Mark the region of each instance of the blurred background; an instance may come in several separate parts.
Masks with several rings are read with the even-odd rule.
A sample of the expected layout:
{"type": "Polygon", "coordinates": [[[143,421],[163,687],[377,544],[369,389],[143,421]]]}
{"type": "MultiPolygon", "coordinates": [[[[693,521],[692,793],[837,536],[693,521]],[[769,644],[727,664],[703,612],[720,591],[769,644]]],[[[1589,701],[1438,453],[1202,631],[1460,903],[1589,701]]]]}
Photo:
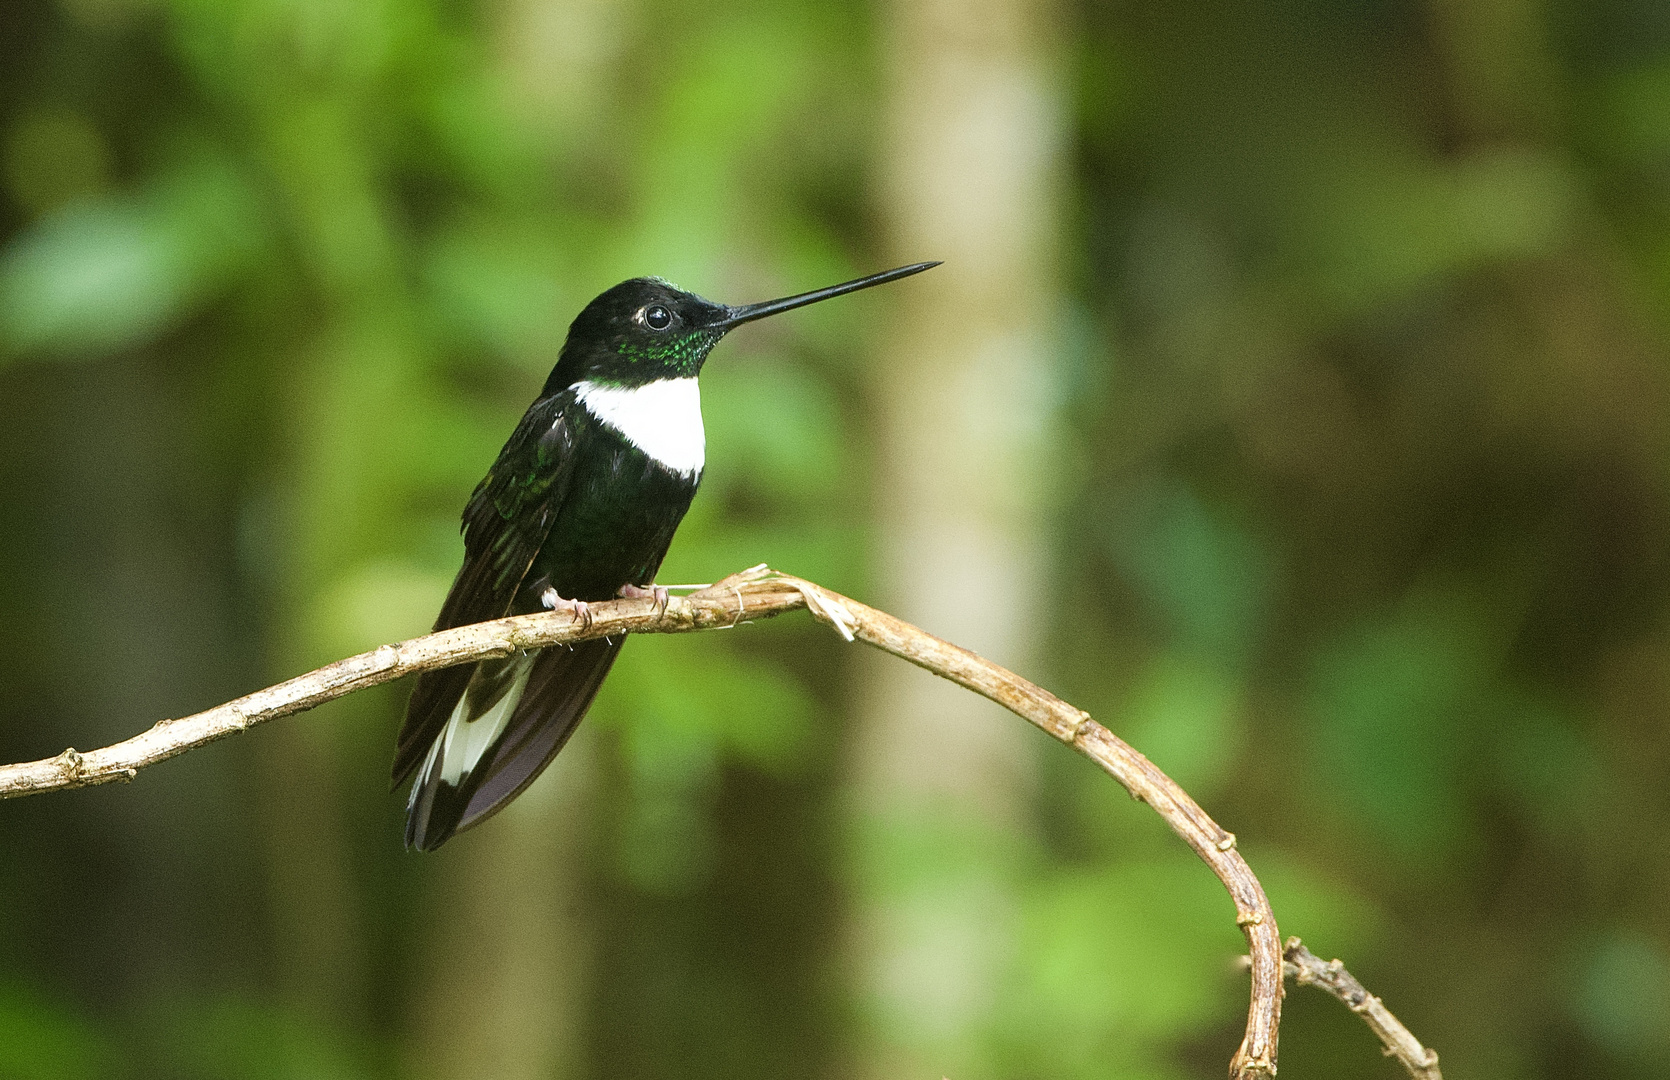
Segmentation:
{"type": "MultiPolygon", "coordinates": [[[[933,273],[738,331],[703,375],[709,473],[660,580],[705,582],[762,560],[855,595],[1014,666],[1095,715],[1173,774],[1240,840],[1286,932],[1347,963],[1463,1078],[1664,1076],[1670,1040],[1670,444],[1670,7],[1647,0],[1206,0],[1169,4],[1024,0],[362,0],[8,0],[0,10],[0,759],[94,747],[428,626],[459,562],[458,511],[552,364],[570,318],[603,287],[649,272],[726,302],[759,301],[918,259],[945,259],[933,273]]],[[[1238,1040],[1247,996],[1232,908],[1212,877],[1152,815],[1086,762],[1018,722],[796,617],[726,633],[632,641],[578,738],[515,808],[429,857],[401,851],[402,797],[385,786],[405,685],[377,689],[157,766],[133,784],[0,803],[0,1078],[984,1078],[1219,1077],[1238,1040]]],[[[1303,988],[1285,1006],[1282,1078],[1401,1076],[1345,1008],[1303,988]]]]}

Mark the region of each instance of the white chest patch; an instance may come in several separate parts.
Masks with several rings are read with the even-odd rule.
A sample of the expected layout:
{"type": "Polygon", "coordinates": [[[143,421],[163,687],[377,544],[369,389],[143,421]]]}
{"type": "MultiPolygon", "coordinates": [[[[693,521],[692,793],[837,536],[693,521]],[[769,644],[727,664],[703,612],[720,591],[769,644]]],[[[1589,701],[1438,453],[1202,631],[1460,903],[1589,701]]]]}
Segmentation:
{"type": "Polygon", "coordinates": [[[674,473],[693,477],[701,472],[705,463],[705,438],[697,379],[691,378],[660,380],[636,387],[619,387],[585,381],[575,384],[576,395],[593,417],[620,433],[644,453],[674,473]]]}

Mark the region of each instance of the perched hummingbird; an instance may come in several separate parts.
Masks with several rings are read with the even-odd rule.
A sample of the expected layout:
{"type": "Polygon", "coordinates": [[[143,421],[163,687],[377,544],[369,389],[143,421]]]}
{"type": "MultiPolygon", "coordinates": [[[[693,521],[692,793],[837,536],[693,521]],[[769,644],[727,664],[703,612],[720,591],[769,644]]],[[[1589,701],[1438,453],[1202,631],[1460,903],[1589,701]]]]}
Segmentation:
{"type": "MultiPolygon", "coordinates": [[[[436,630],[541,610],[568,610],[588,619],[587,603],[623,596],[653,596],[664,606],[667,592],[653,580],[703,476],[705,441],[697,379],[709,351],[734,326],[916,273],[939,264],[927,261],[778,300],[737,307],[711,302],[654,277],[625,280],[591,301],[571,325],[556,366],[463,511],[465,558],[435,624],[436,630]]],[[[409,796],[405,845],[429,851],[503,807],[533,781],[556,755],[585,713],[624,642],[616,636],[422,673],[413,689],[391,772],[396,785],[418,770],[409,796]]]]}

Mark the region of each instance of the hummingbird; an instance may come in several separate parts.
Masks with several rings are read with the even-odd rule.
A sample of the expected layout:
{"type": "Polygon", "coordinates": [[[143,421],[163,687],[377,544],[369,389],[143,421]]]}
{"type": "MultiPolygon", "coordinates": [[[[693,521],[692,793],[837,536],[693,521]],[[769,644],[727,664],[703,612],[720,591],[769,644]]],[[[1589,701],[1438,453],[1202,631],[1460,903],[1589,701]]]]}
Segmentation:
{"type": "MultiPolygon", "coordinates": [[[[664,609],[668,595],[654,578],[703,477],[706,447],[697,379],[711,350],[731,329],[751,321],[919,273],[939,263],[923,262],[776,300],[740,306],[715,303],[653,276],[626,280],[593,299],[572,322],[554,369],[462,512],[465,558],[436,621],[436,631],[517,614],[564,609],[589,622],[588,604],[620,597],[653,597],[664,609]]],[[[623,635],[533,650],[419,674],[397,742],[392,778],[396,787],[416,771],[408,799],[405,844],[428,851],[503,808],[542,773],[581,721],[625,641],[623,635]]]]}

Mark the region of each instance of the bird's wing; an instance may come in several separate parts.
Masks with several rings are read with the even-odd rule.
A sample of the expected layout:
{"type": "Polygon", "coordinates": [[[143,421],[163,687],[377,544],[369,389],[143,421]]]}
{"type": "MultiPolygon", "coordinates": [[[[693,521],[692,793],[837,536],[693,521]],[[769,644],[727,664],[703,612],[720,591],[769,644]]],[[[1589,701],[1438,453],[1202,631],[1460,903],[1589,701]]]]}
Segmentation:
{"type": "MultiPolygon", "coordinates": [[[[470,499],[462,518],[466,556],[434,626],[436,631],[502,617],[508,613],[564,499],[573,470],[576,414],[583,409],[566,390],[533,404],[470,499]]],[[[479,665],[467,664],[420,674],[409,701],[406,718],[398,738],[392,777],[397,786],[414,770],[443,730],[479,665]]]]}

